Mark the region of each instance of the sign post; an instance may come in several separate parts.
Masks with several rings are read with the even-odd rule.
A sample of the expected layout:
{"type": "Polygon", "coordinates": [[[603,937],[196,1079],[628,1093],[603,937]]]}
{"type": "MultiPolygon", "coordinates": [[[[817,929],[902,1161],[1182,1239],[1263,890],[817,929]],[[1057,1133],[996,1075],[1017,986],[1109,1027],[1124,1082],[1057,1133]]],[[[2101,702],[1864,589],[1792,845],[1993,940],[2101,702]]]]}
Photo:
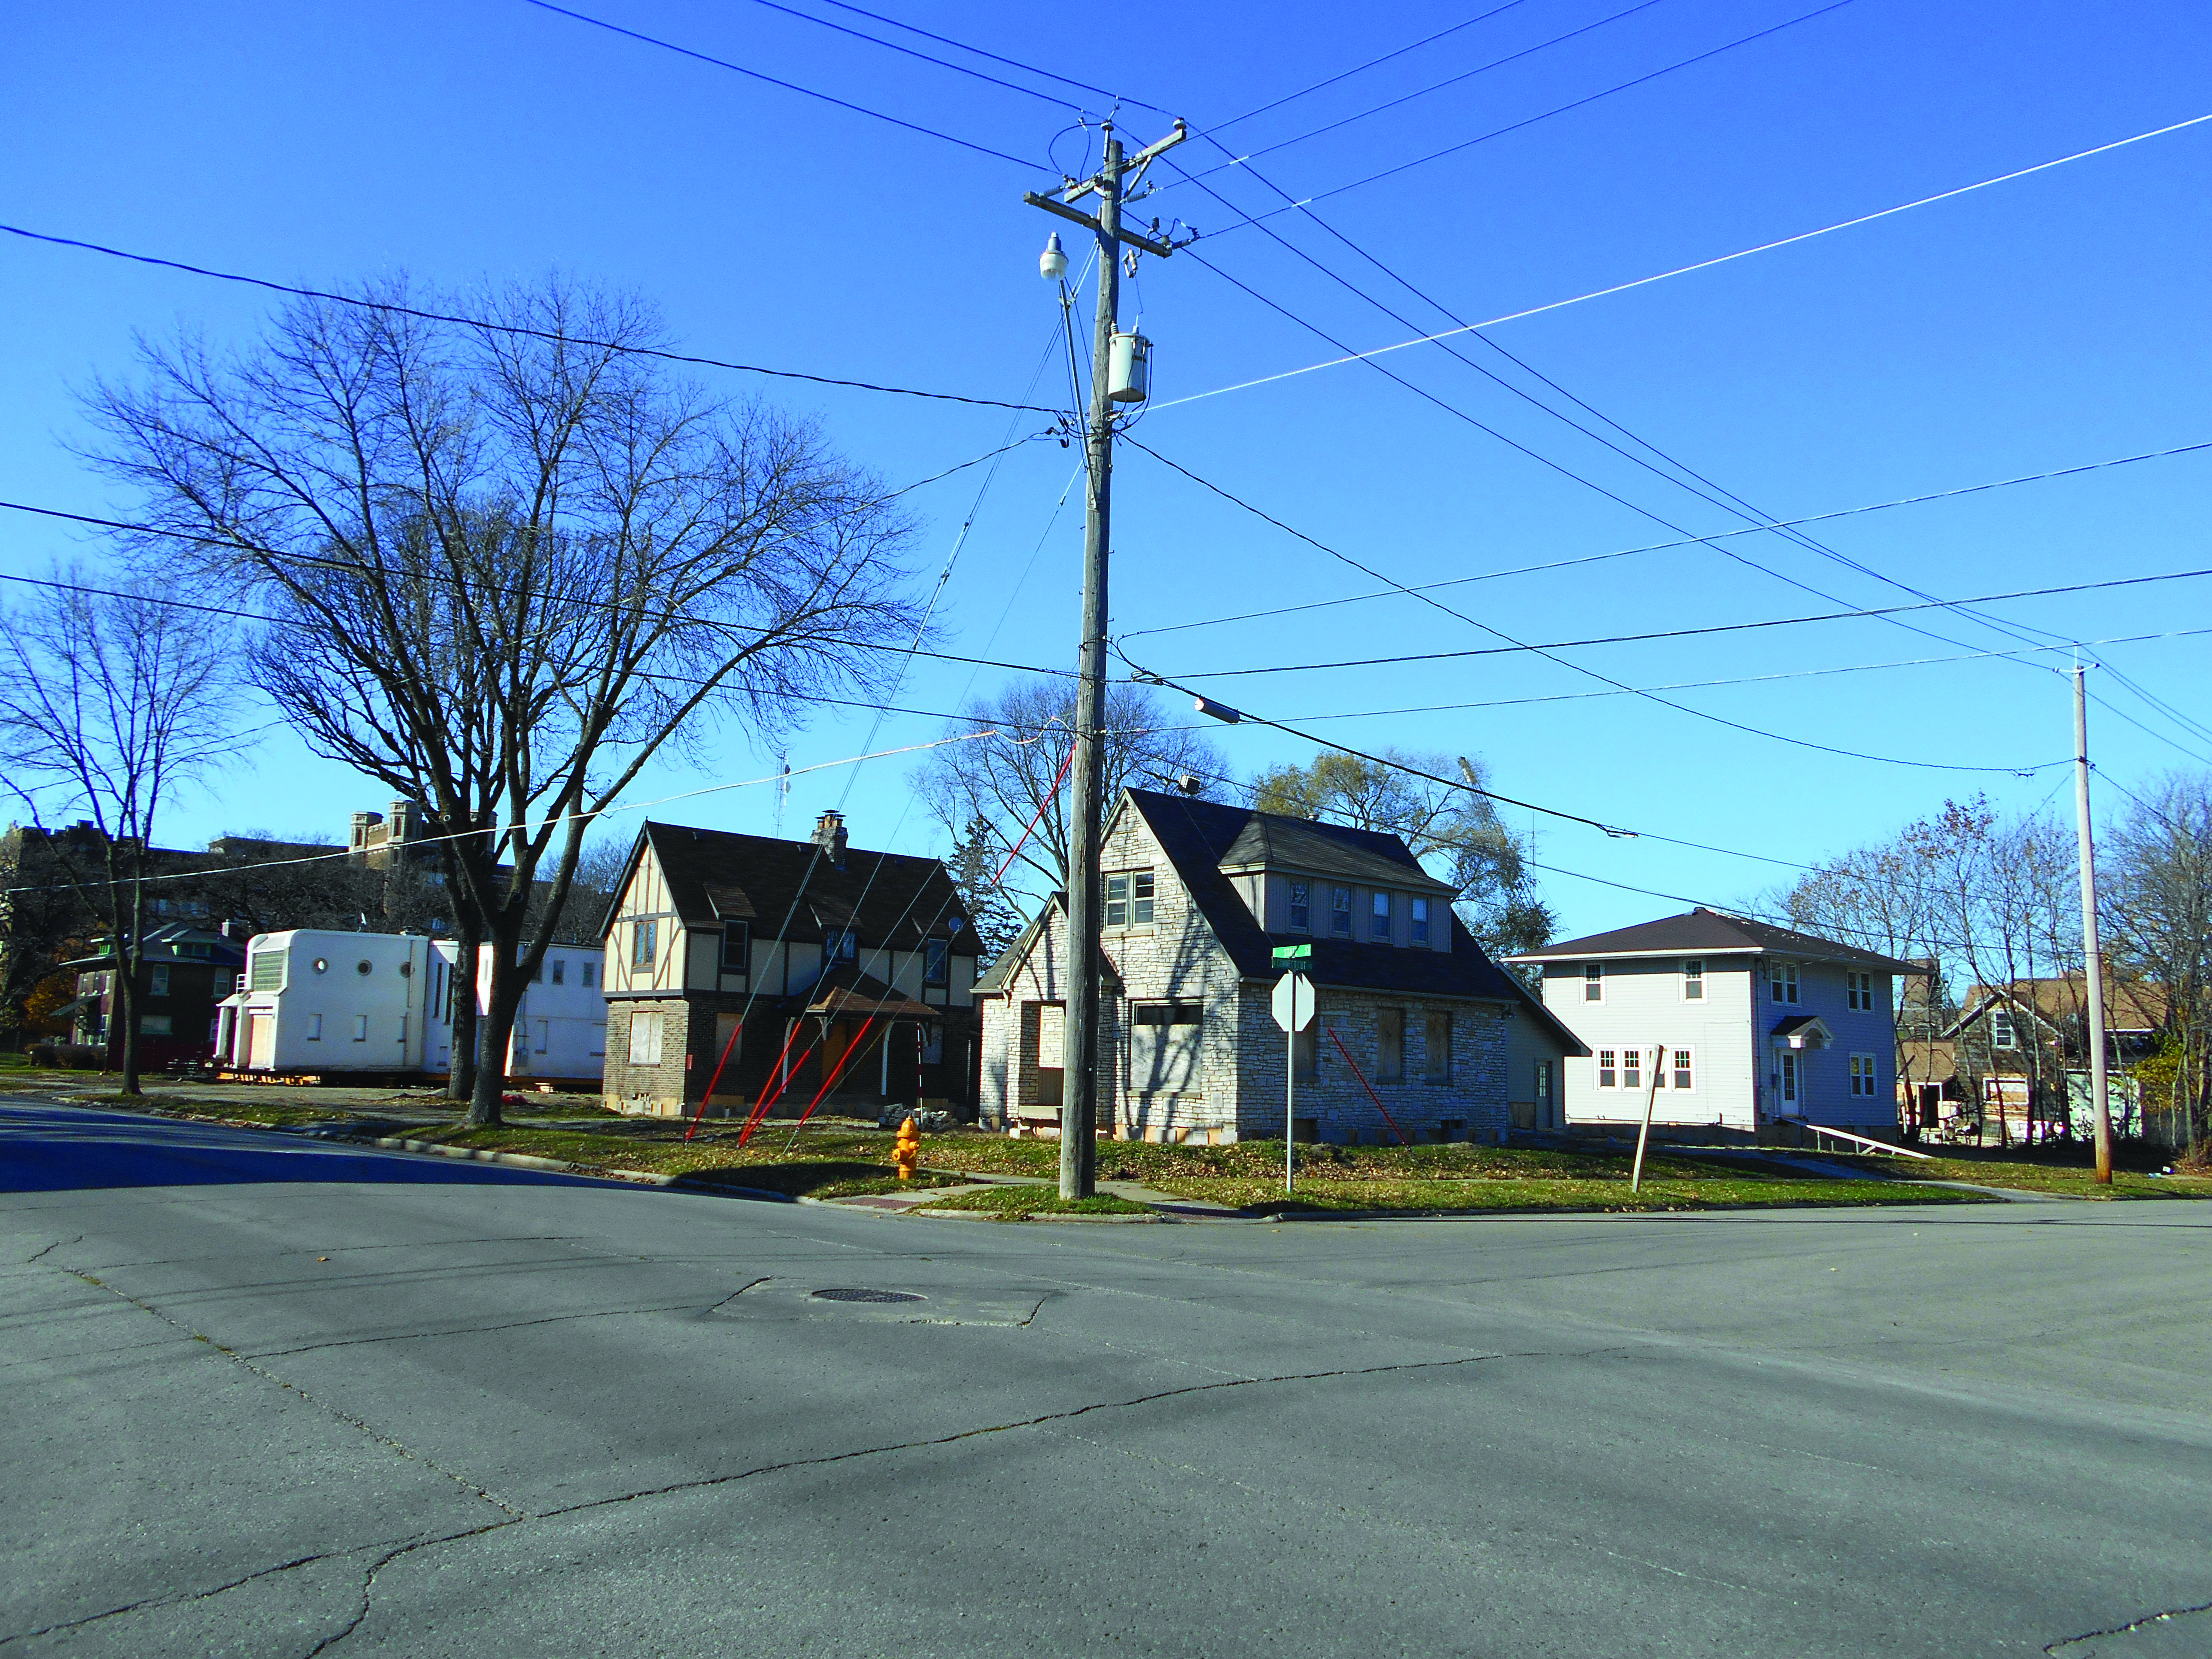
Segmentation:
{"type": "Polygon", "coordinates": [[[1286,1034],[1286,1103],[1285,1187],[1286,1194],[1293,1191],[1294,1170],[1296,1043],[1298,1033],[1311,1024],[1316,1016],[1316,1000],[1313,982],[1297,969],[1311,957],[1311,945],[1275,947],[1273,959],[1290,967],[1276,985],[1272,1001],[1273,1016],[1286,1034]]]}

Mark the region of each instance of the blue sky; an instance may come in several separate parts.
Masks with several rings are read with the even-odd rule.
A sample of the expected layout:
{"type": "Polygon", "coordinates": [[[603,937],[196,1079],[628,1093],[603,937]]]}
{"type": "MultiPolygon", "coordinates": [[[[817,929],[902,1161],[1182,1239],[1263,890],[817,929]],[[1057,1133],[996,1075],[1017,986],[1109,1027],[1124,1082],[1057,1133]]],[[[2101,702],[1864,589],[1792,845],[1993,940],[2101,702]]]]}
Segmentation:
{"type": "MultiPolygon", "coordinates": [[[[1049,222],[1018,198],[1047,177],[509,0],[366,9],[121,5],[18,9],[0,80],[9,223],[312,286],[403,270],[434,285],[563,270],[644,292],[685,348],[720,357],[1018,401],[1058,400],[1054,306],[1034,263],[1049,222]]],[[[1571,394],[1776,518],[1792,518],[2208,441],[2206,125],[1814,240],[1496,327],[1492,337],[1571,394]]],[[[1332,189],[1803,15],[1820,0],[1528,0],[1221,133],[1241,155],[1593,24],[1577,37],[1206,179],[1232,206],[1181,183],[1146,206],[1206,231],[1189,258],[1146,262],[1124,306],[1157,343],[1155,409],[1134,434],[1168,458],[1399,581],[1432,581],[1674,540],[1741,522],[1590,440],[1431,345],[1380,360],[1454,412],[1357,363],[1167,408],[1169,402],[1336,356],[1316,335],[1224,277],[1362,350],[1449,325],[1441,313],[1297,212],[1267,222],[1328,270],[1232,222],[1249,211],[1332,189]]],[[[1879,210],[2208,112],[2212,16],[2199,8],[1850,4],[1314,207],[1350,243],[1469,321],[1534,307],[1879,210]]],[[[1874,619],[1572,650],[1566,659],[1639,688],[1771,674],[1799,677],[1665,695],[1752,732],[1627,696],[1342,720],[1353,712],[1540,697],[1596,689],[1571,666],[1519,654],[1207,681],[1224,700],[1354,744],[1482,755],[1499,790],[1595,818],[1789,861],[1818,859],[1972,792],[2033,807],[2064,781],[2059,762],[2071,748],[2064,678],[1996,659],[1810,677],[1805,672],[2014,647],[1990,628],[1941,611],[1916,620],[1943,641],[1874,619]]],[[[1893,586],[1769,534],[1557,569],[1468,584],[1439,595],[1472,623],[1401,597],[1131,639],[1130,654],[1172,676],[1495,644],[1672,629],[1900,601],[1893,586]]],[[[1214,125],[1474,15],[1479,5],[1118,8],[1103,49],[1097,11],[981,3],[884,14],[1214,125]]],[[[252,291],[0,236],[0,497],[94,514],[131,507],[73,458],[78,387],[129,368],[134,331],[246,339],[268,310],[252,291]]],[[[2199,568],[2209,457],[2198,454],[1840,520],[1814,532],[1844,558],[1947,598],[2199,568]]],[[[1043,441],[915,494],[932,573],[975,513],[947,592],[950,649],[1051,665],[1073,657],[1081,544],[1071,453],[1043,441]]],[[[577,9],[1017,156],[1075,162],[1079,109],[1000,89],[756,4],[597,0],[577,9]]],[[[1127,449],[1116,475],[1115,629],[1126,633],[1367,592],[1371,581],[1127,449]]],[[[817,416],[843,449],[894,483],[925,477],[1005,441],[1005,413],[730,375],[713,381],[817,416]]],[[[250,828],[332,833],[383,792],[276,733],[170,817],[173,844],[250,828]]],[[[1726,902],[1788,873],[1749,860],[1540,823],[1540,860],[1565,871],[1726,902]]],[[[1990,606],[2010,623],[2073,640],[2212,627],[2212,584],[2200,580],[1990,606]]],[[[843,797],[857,844],[938,851],[897,759],[800,780],[786,828],[843,797]]],[[[2212,741],[2100,673],[2093,742],[2118,783],[2203,763],[2212,741]]],[[[2203,639],[2106,647],[2094,654],[2191,720],[2209,721],[2203,639]]],[[[1570,933],[1658,914],[1666,902],[1553,872],[1544,887],[1570,933]]],[[[708,769],[657,768],[639,801],[774,770],[775,756],[727,732],[708,769]]],[[[0,514],[0,570],[27,574],[82,545],[52,523],[0,514]]],[[[657,810],[677,821],[766,831],[775,804],[766,788],[722,792],[657,810]]],[[[899,702],[946,709],[994,672],[917,662],[899,702]]],[[[794,767],[854,753],[868,720],[848,714],[793,737],[794,767]]],[[[1240,773],[1313,750],[1249,725],[1215,733],[1240,773]]],[[[1480,345],[1466,354],[1595,428],[1598,422],[1480,345]]],[[[821,16],[944,52],[820,0],[793,0],[821,16]]],[[[876,744],[927,741],[939,721],[896,717],[876,744]]],[[[977,66],[1083,104],[1105,101],[1001,66],[977,66]]],[[[1225,155],[1202,137],[1176,154],[1194,173],[1225,155]]],[[[1127,131],[1149,139],[1164,118],[1130,106],[1127,131]]]]}

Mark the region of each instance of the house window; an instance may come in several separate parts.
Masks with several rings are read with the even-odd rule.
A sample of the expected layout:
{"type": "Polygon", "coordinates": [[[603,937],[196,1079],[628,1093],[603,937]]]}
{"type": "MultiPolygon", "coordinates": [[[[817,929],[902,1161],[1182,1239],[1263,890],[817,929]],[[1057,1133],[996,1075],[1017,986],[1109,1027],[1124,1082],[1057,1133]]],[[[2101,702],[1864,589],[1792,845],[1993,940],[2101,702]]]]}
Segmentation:
{"type": "Polygon", "coordinates": [[[353,1041],[364,1042],[368,1040],[368,1018],[366,1014],[356,1016],[353,1041]]]}
{"type": "Polygon", "coordinates": [[[1430,941],[1429,921],[1430,917],[1430,902],[1426,897],[1416,896],[1411,900],[1409,928],[1411,943],[1417,945],[1427,945],[1430,941]]]}
{"type": "Polygon", "coordinates": [[[2017,1047],[2017,1039],[2012,1015],[2008,1009],[1993,1009],[1989,1017],[1990,1042],[1992,1048],[2011,1050],[2017,1047]]]}
{"type": "Polygon", "coordinates": [[[1871,1011],[1874,1006],[1872,977],[1870,974],[1854,971],[1846,971],[1847,1006],[1853,1010],[1871,1011]]]}
{"type": "Polygon", "coordinates": [[[1599,1088],[1612,1088],[1617,1085],[1616,1051],[1610,1048],[1598,1050],[1597,1060],[1597,1079],[1599,1088]]]}
{"type": "Polygon", "coordinates": [[[170,994],[171,969],[167,964],[152,966],[149,969],[149,995],[152,997],[167,997],[170,994]]]}
{"type": "Polygon", "coordinates": [[[1299,932],[1310,932],[1310,884],[1302,880],[1291,880],[1288,884],[1288,924],[1291,930],[1299,932]]]}
{"type": "Polygon", "coordinates": [[[723,927],[720,944],[720,970],[722,974],[744,975],[749,971],[750,954],[750,924],[744,921],[728,921],[723,927]]]}
{"type": "Polygon", "coordinates": [[[1404,1043],[1406,1026],[1406,1012],[1402,1007],[1385,1006],[1376,1010],[1376,1082],[1382,1084],[1401,1084],[1404,1080],[1404,1043]]]}
{"type": "Polygon", "coordinates": [[[320,1041],[322,1037],[322,1027],[323,1017],[319,1012],[307,1016],[305,1038],[308,1041],[320,1041]]]}
{"type": "Polygon", "coordinates": [[[582,964],[580,971],[580,985],[585,988],[592,988],[595,985],[597,964],[588,961],[582,964]]]}
{"type": "MultiPolygon", "coordinates": [[[[1536,1101],[1548,1106],[1553,1093],[1553,1062],[1549,1060],[1539,1060],[1534,1062],[1534,1096],[1536,1101]]],[[[1548,1109],[1544,1115],[1548,1120],[1548,1109]]]]}
{"type": "Polygon", "coordinates": [[[1388,942],[1392,933],[1392,896],[1389,892],[1377,890],[1372,894],[1372,911],[1370,927],[1370,938],[1388,942]]]}
{"type": "Polygon", "coordinates": [[[1875,1054],[1863,1054],[1850,1056],[1850,1093],[1856,1097],[1871,1097],[1875,1095],[1877,1077],[1875,1054]]]}
{"type": "Polygon", "coordinates": [[[1346,886],[1335,886],[1332,891],[1332,916],[1331,929],[1333,936],[1350,939],[1352,935],[1352,889],[1346,886]]]}
{"type": "Polygon", "coordinates": [[[1603,1000],[1603,964],[1599,963],[1585,963],[1583,969],[1583,1000],[1586,1003],[1601,1003],[1603,1000]]]}
{"type": "Polygon", "coordinates": [[[1443,1085],[1451,1083],[1452,1066],[1452,1018],[1449,1012],[1432,1012],[1426,1016],[1425,1035],[1425,1079],[1431,1085],[1443,1085]]]}
{"type": "Polygon", "coordinates": [[[1777,962],[1770,965],[1771,1000],[1775,1003],[1797,1004],[1800,1000],[1797,963],[1777,962]]]}
{"type": "Polygon", "coordinates": [[[1703,1000],[1705,995],[1704,975],[1704,964],[1702,959],[1686,959],[1682,965],[1682,994],[1684,1000],[1703,1000]]]}
{"type": "Polygon", "coordinates": [[[938,939],[925,940],[923,952],[923,983],[927,986],[942,987],[947,985],[949,975],[950,940],[938,939]]]}
{"type": "Polygon", "coordinates": [[[922,1027],[920,1048],[920,1062],[924,1065],[940,1065],[943,1060],[944,1035],[942,1027],[933,1023],[927,1023],[922,1027]]]}
{"type": "Polygon", "coordinates": [[[167,1036],[173,1035],[172,1016],[167,1014],[149,1014],[139,1016],[138,1028],[141,1036],[167,1036]]]}
{"type": "Polygon", "coordinates": [[[851,963],[857,961],[857,933],[853,928],[832,928],[826,933],[823,947],[825,963],[851,963]]]}
{"type": "Polygon", "coordinates": [[[557,987],[565,984],[566,958],[557,957],[551,958],[550,973],[551,983],[557,987]]]}
{"type": "Polygon", "coordinates": [[[1131,1087],[1139,1093],[1190,1093],[1200,1091],[1198,1066],[1201,1031],[1200,1005],[1194,1001],[1136,1004],[1131,1012],[1131,1087]]]}
{"type": "Polygon", "coordinates": [[[1672,1051],[1673,1087],[1679,1091],[1687,1091],[1693,1087],[1692,1053],[1689,1048],[1677,1048],[1672,1051]]]}
{"type": "Polygon", "coordinates": [[[657,921],[649,920],[633,922],[632,937],[631,966],[635,969],[651,969],[657,960],[657,921]]]}
{"type": "Polygon", "coordinates": [[[535,1052],[540,1054],[548,1054],[550,1041],[550,1019],[541,1018],[536,1021],[536,1037],[535,1052]]]}
{"type": "Polygon", "coordinates": [[[1620,1053],[1621,1087],[1632,1090],[1640,1088],[1642,1085],[1643,1051],[1639,1046],[1623,1048],[1620,1053]]]}
{"type": "Polygon", "coordinates": [[[658,1066],[661,1062],[663,1020],[657,1012],[641,1012],[631,1014],[629,1034],[629,1056],[630,1064],[641,1066],[658,1066]]]}
{"type": "Polygon", "coordinates": [[[1795,1050],[1784,1050],[1780,1053],[1778,1082],[1781,1101],[1786,1105],[1794,1105],[1799,1102],[1802,1092],[1802,1055],[1795,1050]]]}
{"type": "Polygon", "coordinates": [[[1109,875],[1105,878],[1104,925],[1109,927],[1147,926],[1152,923],[1155,886],[1153,872],[1146,871],[1109,875]]]}

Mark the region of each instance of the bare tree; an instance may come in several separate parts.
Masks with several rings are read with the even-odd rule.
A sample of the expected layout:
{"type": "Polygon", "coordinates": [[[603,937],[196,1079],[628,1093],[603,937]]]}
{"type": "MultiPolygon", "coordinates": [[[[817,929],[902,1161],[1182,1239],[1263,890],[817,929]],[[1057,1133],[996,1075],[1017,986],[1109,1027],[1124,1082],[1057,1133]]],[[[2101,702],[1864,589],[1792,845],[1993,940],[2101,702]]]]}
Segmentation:
{"type": "Polygon", "coordinates": [[[74,567],[53,570],[51,586],[27,605],[0,619],[0,783],[38,818],[43,805],[83,816],[91,834],[47,837],[46,867],[77,893],[109,939],[115,979],[108,1050],[125,1096],[139,1093],[138,975],[155,834],[162,811],[179,786],[231,753],[223,679],[230,641],[224,622],[205,611],[173,605],[159,583],[140,577],[98,579],[74,567]]]}
{"type": "Polygon", "coordinates": [[[2118,980],[2159,1017],[2158,1049],[2141,1069],[2166,1096],[2166,1109],[2182,1119],[2182,1137],[2193,1152],[2202,1147],[2207,1109],[2212,1106],[2212,774],[2176,774],[2154,783],[2106,835],[2100,879],[2111,917],[2109,940],[2118,980]]]}
{"type": "MultiPolygon", "coordinates": [[[[972,700],[950,730],[961,736],[988,731],[1000,734],[984,741],[955,744],[932,751],[915,773],[915,791],[933,813],[950,841],[1002,861],[1012,851],[1012,885],[1024,885],[1017,872],[1027,872],[1030,892],[1065,890],[1068,842],[1066,772],[1074,724],[1073,681],[1057,678],[1015,682],[992,697],[972,700]]],[[[1227,764],[1217,748],[1200,735],[1176,726],[1146,688],[1123,684],[1108,686],[1105,713],[1107,728],[1102,798],[1109,808],[1125,787],[1176,789],[1181,777],[1195,777],[1202,799],[1215,795],[1227,764]]]]}
{"type": "Polygon", "coordinates": [[[713,399],[631,349],[659,344],[659,324],[640,302],[552,280],[422,307],[475,315],[479,324],[442,324],[389,308],[413,299],[399,283],[362,292],[363,306],[306,301],[281,313],[260,347],[228,363],[196,342],[145,349],[140,384],[95,387],[89,410],[105,441],[94,459],[143,492],[151,523],[178,538],[182,565],[277,622],[257,640],[250,674],[312,746],[423,804],[443,846],[459,943],[493,952],[468,1121],[498,1122],[513,1018],[566,905],[588,825],[664,750],[699,758],[717,719],[764,734],[790,724],[810,696],[869,683],[877,649],[912,638],[921,621],[898,562],[909,528],[879,486],[831,452],[815,428],[752,403],[713,399]]]}
{"type": "Polygon", "coordinates": [[[1480,793],[1485,775],[1471,759],[1384,750],[1384,765],[1342,751],[1326,751],[1305,767],[1282,765],[1262,772],[1252,783],[1252,803],[1257,810],[1313,819],[1327,817],[1359,828],[1396,833],[1418,857],[1443,860],[1462,921],[1486,951],[1494,955],[1536,949],[1548,940],[1556,921],[1552,912],[1537,896],[1527,866],[1525,847],[1504,823],[1492,801],[1480,793]],[[1462,789],[1417,775],[1446,776],[1457,769],[1469,787],[1462,789]]]}

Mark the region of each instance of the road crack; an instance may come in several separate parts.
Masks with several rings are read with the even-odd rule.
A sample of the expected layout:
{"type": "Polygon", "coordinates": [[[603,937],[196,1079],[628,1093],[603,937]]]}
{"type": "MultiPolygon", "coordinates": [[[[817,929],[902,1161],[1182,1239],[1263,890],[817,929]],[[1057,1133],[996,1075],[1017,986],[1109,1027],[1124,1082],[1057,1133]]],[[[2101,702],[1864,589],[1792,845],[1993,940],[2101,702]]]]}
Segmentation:
{"type": "Polygon", "coordinates": [[[24,1260],[21,1265],[28,1266],[37,1262],[52,1251],[66,1245],[82,1243],[85,1235],[80,1234],[66,1239],[57,1239],[24,1260]]]}
{"type": "Polygon", "coordinates": [[[654,1313],[701,1310],[701,1304],[693,1299],[683,1303],[599,1310],[523,1320],[505,1323],[339,1340],[281,1350],[256,1352],[254,1359],[267,1359],[350,1346],[488,1334],[584,1320],[621,1317],[654,1313]]]}
{"type": "Polygon", "coordinates": [[[514,1518],[523,1518],[528,1512],[499,1498],[484,1488],[386,1434],[365,1420],[343,1411],[176,1319],[150,1304],[93,1275],[66,1268],[72,1275],[157,1319],[195,1341],[199,1341],[250,1374],[287,1392],[389,1449],[436,1473],[514,1518]]]}
{"type": "Polygon", "coordinates": [[[1581,1359],[1632,1350],[1627,1344],[1579,1351],[1541,1350],[1477,1353],[1452,1358],[1243,1378],[1187,1385],[1122,1400],[1098,1401],[1009,1422],[980,1426],[933,1437],[878,1445],[763,1465],[726,1474],[704,1477],[578,1503],[538,1512],[534,1518],[549,1519],[646,1498],[707,1489],[769,1474],[905,1451],[927,1449],[981,1437],[1060,1423],[1097,1413],[1126,1410],[1171,1400],[1227,1390],[1448,1370],[1521,1358],[1581,1359]]]}
{"type": "Polygon", "coordinates": [[[250,1572],[225,1583],[200,1590],[151,1596],[88,1615],[0,1638],[0,1647],[54,1634],[72,1632],[128,1613],[155,1608],[182,1606],[223,1595],[247,1584],[327,1560],[337,1559],[385,1547],[368,1544],[346,1550],[316,1553],[250,1572]]]}
{"type": "Polygon", "coordinates": [[[2212,1613],[2212,1601],[2204,1603],[2166,1610],[2145,1616],[2111,1628],[2094,1631],[2045,1644],[2042,1651],[2056,1659],[2062,1659],[2064,1650],[2085,1643],[2128,1635],[2141,1629],[2185,1617],[2212,1613]]]}

